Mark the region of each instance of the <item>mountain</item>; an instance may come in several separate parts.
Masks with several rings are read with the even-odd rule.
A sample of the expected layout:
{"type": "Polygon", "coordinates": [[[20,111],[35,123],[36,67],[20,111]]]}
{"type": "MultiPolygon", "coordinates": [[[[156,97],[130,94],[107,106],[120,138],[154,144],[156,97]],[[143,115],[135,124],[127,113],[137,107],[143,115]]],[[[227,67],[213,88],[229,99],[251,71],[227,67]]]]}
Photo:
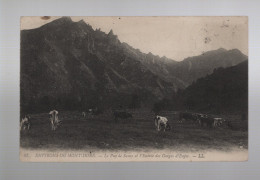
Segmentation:
{"type": "Polygon", "coordinates": [[[86,107],[101,104],[115,103],[116,104],[134,104],[132,99],[137,100],[142,102],[161,98],[171,94],[174,90],[173,83],[168,82],[153,72],[139,61],[137,56],[133,55],[129,47],[119,41],[117,37],[112,30],[107,34],[99,30],[93,30],[91,26],[82,21],[74,22],[69,17],[63,17],[36,29],[21,31],[21,106],[36,109],[45,109],[50,106],[61,106],[68,109],[75,107],[78,105],[86,107]],[[37,107],[41,104],[44,107],[37,107]]]}
{"type": "Polygon", "coordinates": [[[213,111],[218,113],[225,112],[247,112],[248,108],[248,61],[244,61],[238,65],[226,68],[222,68],[215,69],[213,73],[205,77],[199,79],[191,85],[184,90],[179,92],[177,99],[183,103],[185,109],[197,111],[213,111]]]}
{"type": "Polygon", "coordinates": [[[190,57],[185,59],[174,66],[171,70],[171,75],[172,75],[182,80],[185,84],[186,87],[199,78],[203,77],[212,73],[215,68],[223,67],[227,67],[234,66],[246,60],[247,60],[248,57],[241,53],[238,49],[228,50],[222,48],[220,49],[206,52],[199,56],[190,57]]]}
{"type": "Polygon", "coordinates": [[[240,51],[236,50],[227,51],[223,49],[206,53],[200,56],[188,58],[183,61],[179,62],[163,57],[156,56],[151,53],[146,54],[132,47],[125,43],[121,43],[117,36],[111,31],[107,34],[98,29],[94,30],[91,26],[82,20],[78,22],[74,22],[68,17],[63,17],[35,29],[21,31],[21,79],[20,83],[21,95],[21,107],[25,111],[45,110],[50,108],[71,109],[86,108],[96,106],[112,107],[122,105],[129,107],[139,107],[143,105],[148,106],[161,99],[171,97],[173,93],[179,89],[183,89],[189,85],[197,79],[213,72],[214,68],[232,66],[246,59],[240,51]]]}
{"type": "Polygon", "coordinates": [[[182,89],[185,88],[185,85],[180,78],[175,77],[171,72],[173,69],[171,68],[178,64],[178,62],[168,58],[164,56],[165,57],[161,57],[154,55],[151,53],[146,54],[141,52],[141,51],[132,47],[125,43],[123,43],[124,49],[126,54],[133,57],[137,60],[141,62],[140,63],[152,72],[162,79],[167,82],[169,82],[172,84],[174,91],[178,91],[176,90],[180,88],[182,89]]]}

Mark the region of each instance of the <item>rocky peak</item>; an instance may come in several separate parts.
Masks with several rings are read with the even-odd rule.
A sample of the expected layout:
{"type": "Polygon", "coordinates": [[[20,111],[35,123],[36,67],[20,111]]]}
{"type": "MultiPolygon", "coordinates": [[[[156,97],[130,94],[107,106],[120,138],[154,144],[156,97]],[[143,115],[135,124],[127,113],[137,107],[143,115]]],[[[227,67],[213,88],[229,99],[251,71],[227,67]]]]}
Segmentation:
{"type": "Polygon", "coordinates": [[[114,36],[114,35],[112,28],[108,34],[108,36],[114,36]]]}
{"type": "Polygon", "coordinates": [[[61,23],[59,24],[64,23],[72,23],[73,22],[71,18],[66,16],[64,16],[61,18],[54,21],[57,23],[61,23]]]}

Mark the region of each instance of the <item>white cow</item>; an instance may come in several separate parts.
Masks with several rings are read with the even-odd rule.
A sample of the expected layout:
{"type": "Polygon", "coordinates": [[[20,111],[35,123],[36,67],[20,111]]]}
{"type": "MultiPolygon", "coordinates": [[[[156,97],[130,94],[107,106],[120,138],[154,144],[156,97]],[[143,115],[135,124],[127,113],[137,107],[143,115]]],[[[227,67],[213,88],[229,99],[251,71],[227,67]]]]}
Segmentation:
{"type": "Polygon", "coordinates": [[[214,120],[214,127],[220,126],[225,120],[221,118],[213,118],[214,120]]]}
{"type": "Polygon", "coordinates": [[[61,122],[58,117],[58,111],[54,110],[49,112],[51,124],[51,128],[52,130],[56,130],[56,129],[60,123],[61,122]]]}
{"type": "Polygon", "coordinates": [[[85,119],[86,115],[86,112],[83,111],[82,114],[82,115],[85,119]]]}
{"type": "Polygon", "coordinates": [[[164,126],[164,133],[166,129],[170,129],[171,128],[168,122],[168,119],[165,117],[160,116],[156,116],[155,119],[155,124],[157,131],[160,131],[161,130],[161,126],[164,126]]]}
{"type": "Polygon", "coordinates": [[[20,123],[20,130],[29,130],[31,125],[30,120],[30,116],[29,115],[25,115],[22,119],[20,123]]]}

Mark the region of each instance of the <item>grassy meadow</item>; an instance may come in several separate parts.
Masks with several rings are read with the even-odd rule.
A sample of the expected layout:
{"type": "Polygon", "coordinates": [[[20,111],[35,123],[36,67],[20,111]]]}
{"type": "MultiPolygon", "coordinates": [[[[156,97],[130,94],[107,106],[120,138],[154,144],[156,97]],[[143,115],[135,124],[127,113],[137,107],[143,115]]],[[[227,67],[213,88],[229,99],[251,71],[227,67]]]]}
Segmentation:
{"type": "Polygon", "coordinates": [[[194,151],[213,149],[211,150],[229,151],[233,148],[237,148],[248,149],[248,140],[247,121],[242,121],[239,115],[226,115],[218,116],[224,118],[231,122],[232,128],[225,125],[216,128],[202,127],[189,121],[179,122],[178,112],[170,111],[161,112],[160,115],[167,117],[172,128],[170,131],[162,132],[157,132],[154,123],[154,114],[149,111],[137,111],[130,111],[134,118],[126,119],[120,119],[116,124],[111,112],[106,112],[102,114],[94,116],[82,117],[81,112],[77,112],[59,111],[59,118],[63,121],[56,131],[52,131],[49,119],[48,113],[31,114],[31,121],[32,123],[30,131],[22,131],[20,135],[20,145],[22,148],[35,149],[59,149],[86,150],[90,149],[111,150],[125,150],[150,149],[171,149],[175,151],[194,151]]]}

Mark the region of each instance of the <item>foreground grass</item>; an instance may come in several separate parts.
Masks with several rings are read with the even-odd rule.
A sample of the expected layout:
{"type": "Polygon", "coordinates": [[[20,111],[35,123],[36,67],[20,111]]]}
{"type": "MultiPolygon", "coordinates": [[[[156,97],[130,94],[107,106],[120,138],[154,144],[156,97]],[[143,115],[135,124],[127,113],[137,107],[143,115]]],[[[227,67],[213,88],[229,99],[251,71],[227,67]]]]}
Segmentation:
{"type": "MultiPolygon", "coordinates": [[[[105,113],[101,115],[93,117],[83,118],[80,112],[60,112],[59,118],[63,121],[61,126],[55,131],[51,131],[51,128],[47,113],[37,114],[32,114],[32,129],[28,132],[21,132],[20,143],[21,147],[25,148],[42,149],[46,148],[51,149],[78,149],[82,150],[92,148],[112,150],[134,150],[137,148],[149,148],[162,149],[167,148],[175,150],[179,150],[194,151],[210,149],[225,151],[229,151],[232,147],[241,148],[248,148],[248,132],[245,130],[236,130],[225,127],[213,128],[200,127],[189,122],[179,123],[177,115],[173,112],[166,112],[161,114],[166,116],[173,128],[171,131],[163,132],[157,132],[154,126],[153,115],[151,112],[142,112],[133,112],[133,119],[121,120],[117,123],[114,122],[111,113],[105,113]]],[[[233,121],[238,120],[234,117],[230,117],[233,121]]]]}

